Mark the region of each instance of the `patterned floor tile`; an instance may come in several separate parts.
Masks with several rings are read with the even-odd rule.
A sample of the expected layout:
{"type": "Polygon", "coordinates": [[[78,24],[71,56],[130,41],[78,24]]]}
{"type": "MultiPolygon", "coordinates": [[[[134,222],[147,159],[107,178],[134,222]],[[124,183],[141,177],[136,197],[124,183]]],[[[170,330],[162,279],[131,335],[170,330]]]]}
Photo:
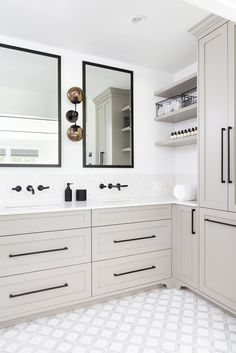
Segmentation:
{"type": "Polygon", "coordinates": [[[211,303],[187,290],[177,290],[157,289],[101,304],[36,320],[28,323],[23,323],[10,328],[0,329],[0,353],[172,353],[236,353],[236,318],[222,311],[211,303]]]}

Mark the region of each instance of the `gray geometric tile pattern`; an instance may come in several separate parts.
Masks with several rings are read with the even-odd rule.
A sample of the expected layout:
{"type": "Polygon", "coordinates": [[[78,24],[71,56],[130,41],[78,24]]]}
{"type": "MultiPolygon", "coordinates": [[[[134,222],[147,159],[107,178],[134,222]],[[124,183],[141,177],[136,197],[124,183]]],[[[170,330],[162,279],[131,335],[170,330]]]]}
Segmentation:
{"type": "Polygon", "coordinates": [[[151,291],[145,292],[81,309],[56,315],[17,325],[13,327],[0,330],[0,353],[174,353],[236,353],[236,318],[218,308],[214,305],[186,289],[180,290],[155,289],[151,291]]]}

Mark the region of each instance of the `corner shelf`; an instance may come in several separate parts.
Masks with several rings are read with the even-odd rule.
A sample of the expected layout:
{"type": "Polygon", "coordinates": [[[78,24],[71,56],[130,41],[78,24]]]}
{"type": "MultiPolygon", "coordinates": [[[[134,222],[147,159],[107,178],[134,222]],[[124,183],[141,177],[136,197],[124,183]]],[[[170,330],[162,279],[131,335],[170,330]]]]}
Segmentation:
{"type": "Polygon", "coordinates": [[[162,146],[175,147],[188,145],[192,145],[197,143],[197,135],[192,135],[194,136],[181,137],[183,138],[175,139],[170,139],[162,141],[156,142],[155,141],[155,146],[162,146]]]}
{"type": "Polygon", "coordinates": [[[129,111],[131,110],[130,105],[129,105],[125,106],[125,107],[121,109],[122,112],[129,111]]]}
{"type": "Polygon", "coordinates": [[[183,79],[173,83],[169,85],[164,88],[159,90],[154,93],[155,96],[166,98],[170,98],[177,95],[181,94],[197,86],[197,73],[195,73],[183,79]]]}
{"type": "Polygon", "coordinates": [[[124,132],[130,132],[131,131],[131,127],[127,126],[129,127],[122,128],[121,131],[124,132]]]}
{"type": "Polygon", "coordinates": [[[158,116],[153,119],[156,121],[163,122],[178,123],[178,122],[187,120],[192,119],[197,117],[197,103],[191,105],[172,112],[158,116]]]}

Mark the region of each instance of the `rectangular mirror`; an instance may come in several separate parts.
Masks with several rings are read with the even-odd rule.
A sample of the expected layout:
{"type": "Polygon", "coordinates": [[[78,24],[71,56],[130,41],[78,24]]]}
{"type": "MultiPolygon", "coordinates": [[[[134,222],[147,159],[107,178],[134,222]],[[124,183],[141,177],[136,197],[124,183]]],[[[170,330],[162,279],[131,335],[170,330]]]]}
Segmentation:
{"type": "Polygon", "coordinates": [[[83,103],[83,126],[84,130],[83,153],[83,167],[120,167],[133,168],[133,148],[133,72],[128,70],[83,61],[83,88],[85,95],[85,99],[83,103]]]}
{"type": "Polygon", "coordinates": [[[61,164],[61,104],[60,98],[61,94],[61,60],[60,56],[12,46],[0,44],[0,166],[16,166],[59,167],[61,164]]]}

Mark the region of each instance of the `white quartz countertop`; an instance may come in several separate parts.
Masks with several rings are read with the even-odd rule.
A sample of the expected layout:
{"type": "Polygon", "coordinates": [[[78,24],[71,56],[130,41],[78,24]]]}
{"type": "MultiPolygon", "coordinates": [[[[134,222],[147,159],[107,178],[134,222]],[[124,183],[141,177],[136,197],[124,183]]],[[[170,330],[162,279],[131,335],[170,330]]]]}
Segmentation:
{"type": "Polygon", "coordinates": [[[175,204],[188,206],[193,207],[197,207],[197,201],[185,201],[181,202],[171,198],[163,199],[139,198],[133,199],[129,199],[91,200],[79,202],[73,202],[55,203],[51,202],[39,204],[34,204],[20,205],[20,204],[5,206],[0,206],[0,215],[4,216],[4,215],[27,214],[33,213],[56,212],[61,212],[74,211],[85,210],[100,209],[109,208],[128,207],[132,207],[154,205],[175,204]]]}

